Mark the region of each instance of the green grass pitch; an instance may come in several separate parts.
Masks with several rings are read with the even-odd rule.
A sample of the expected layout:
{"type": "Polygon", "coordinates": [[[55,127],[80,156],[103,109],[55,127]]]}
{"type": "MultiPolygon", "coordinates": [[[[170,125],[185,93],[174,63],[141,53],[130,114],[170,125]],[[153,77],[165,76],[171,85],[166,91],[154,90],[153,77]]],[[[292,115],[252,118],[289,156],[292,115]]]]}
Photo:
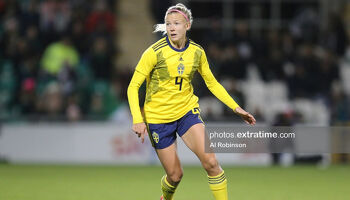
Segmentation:
{"type": "MultiPolygon", "coordinates": [[[[164,172],[162,168],[158,166],[139,167],[97,166],[58,166],[36,165],[11,165],[1,164],[0,169],[0,200],[158,200],[160,196],[160,179],[164,172]]],[[[229,199],[236,200],[350,200],[350,166],[332,166],[326,169],[320,169],[314,166],[299,166],[287,168],[275,167],[224,167],[229,181],[229,199]]],[[[175,194],[175,200],[214,200],[207,184],[207,179],[204,170],[199,167],[184,167],[184,177],[175,194]]]]}

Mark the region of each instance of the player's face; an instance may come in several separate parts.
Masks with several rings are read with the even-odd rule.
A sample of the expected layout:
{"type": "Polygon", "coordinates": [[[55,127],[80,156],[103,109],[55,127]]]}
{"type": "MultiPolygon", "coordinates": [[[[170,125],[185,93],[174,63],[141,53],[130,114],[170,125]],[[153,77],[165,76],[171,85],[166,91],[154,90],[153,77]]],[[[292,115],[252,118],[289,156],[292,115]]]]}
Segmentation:
{"type": "Polygon", "coordinates": [[[184,40],[186,37],[186,31],[190,28],[189,24],[186,20],[184,16],[179,13],[175,12],[168,14],[165,21],[166,25],[167,34],[169,38],[173,42],[178,42],[184,40]]]}

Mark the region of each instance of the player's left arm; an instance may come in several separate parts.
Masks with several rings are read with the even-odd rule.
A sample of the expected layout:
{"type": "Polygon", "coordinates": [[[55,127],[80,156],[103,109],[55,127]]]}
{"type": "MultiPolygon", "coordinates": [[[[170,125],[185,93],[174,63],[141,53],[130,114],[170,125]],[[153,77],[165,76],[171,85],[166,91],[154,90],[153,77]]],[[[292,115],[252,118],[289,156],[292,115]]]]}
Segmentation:
{"type": "Polygon", "coordinates": [[[234,100],[228,93],[224,87],[217,81],[210,69],[209,66],[204,50],[202,53],[201,60],[201,64],[199,69],[198,70],[201,75],[203,78],[209,90],[221,101],[229,107],[247,123],[253,125],[254,125],[256,121],[254,117],[239,106],[234,100]]]}

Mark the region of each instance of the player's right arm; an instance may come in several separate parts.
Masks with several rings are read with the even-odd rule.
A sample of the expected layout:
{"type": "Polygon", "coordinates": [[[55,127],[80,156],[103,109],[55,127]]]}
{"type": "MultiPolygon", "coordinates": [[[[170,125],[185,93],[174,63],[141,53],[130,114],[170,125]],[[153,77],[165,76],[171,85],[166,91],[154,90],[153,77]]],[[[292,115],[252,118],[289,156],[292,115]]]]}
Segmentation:
{"type": "Polygon", "coordinates": [[[141,112],[139,104],[139,97],[138,95],[139,89],[142,84],[153,68],[156,64],[157,60],[156,55],[152,48],[148,48],[143,54],[140,60],[135,69],[134,73],[127,90],[128,100],[133,120],[133,125],[132,130],[140,137],[143,143],[144,139],[144,134],[147,133],[147,129],[142,115],[141,112]]]}

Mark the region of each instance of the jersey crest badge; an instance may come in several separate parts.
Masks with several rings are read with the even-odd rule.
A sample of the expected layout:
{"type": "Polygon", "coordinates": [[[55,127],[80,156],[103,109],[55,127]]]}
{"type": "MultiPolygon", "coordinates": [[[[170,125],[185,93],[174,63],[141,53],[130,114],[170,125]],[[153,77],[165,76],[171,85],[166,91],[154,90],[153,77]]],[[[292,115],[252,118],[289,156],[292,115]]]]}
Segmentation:
{"type": "Polygon", "coordinates": [[[155,132],[153,132],[152,135],[154,142],[158,143],[159,141],[159,135],[155,132]]]}
{"type": "Polygon", "coordinates": [[[182,75],[184,71],[184,67],[185,68],[183,64],[181,63],[180,63],[177,68],[179,76],[180,75],[182,75]]]}

